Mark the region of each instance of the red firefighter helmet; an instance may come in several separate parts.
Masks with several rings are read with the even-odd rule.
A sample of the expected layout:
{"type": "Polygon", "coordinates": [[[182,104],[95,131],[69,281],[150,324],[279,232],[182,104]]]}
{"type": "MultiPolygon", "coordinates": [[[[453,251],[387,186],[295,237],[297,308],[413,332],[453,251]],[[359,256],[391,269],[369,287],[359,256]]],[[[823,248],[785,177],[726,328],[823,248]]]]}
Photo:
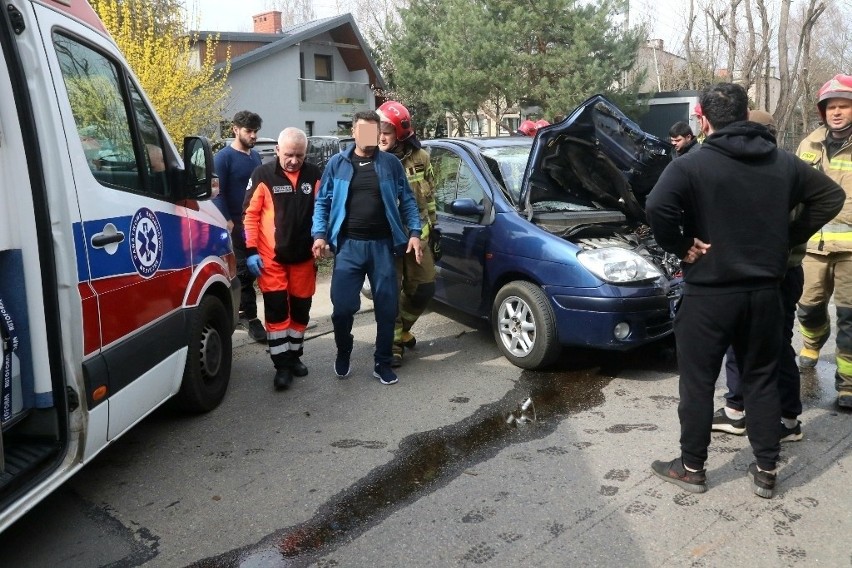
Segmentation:
{"type": "Polygon", "coordinates": [[[382,122],[388,122],[394,126],[397,140],[402,142],[414,134],[410,113],[406,107],[400,103],[395,101],[386,101],[376,110],[382,122]]]}
{"type": "Polygon", "coordinates": [[[522,135],[532,137],[536,134],[538,127],[533,121],[529,120],[525,120],[521,122],[518,128],[518,133],[522,135]]]}
{"type": "Polygon", "coordinates": [[[550,125],[548,121],[544,119],[541,119],[535,122],[536,131],[537,133],[537,130],[550,125]]]}
{"type": "Polygon", "coordinates": [[[818,97],[817,108],[823,122],[826,123],[826,114],[825,110],[829,99],[838,98],[852,99],[852,76],[849,75],[837,74],[820,88],[818,92],[818,97]]]}

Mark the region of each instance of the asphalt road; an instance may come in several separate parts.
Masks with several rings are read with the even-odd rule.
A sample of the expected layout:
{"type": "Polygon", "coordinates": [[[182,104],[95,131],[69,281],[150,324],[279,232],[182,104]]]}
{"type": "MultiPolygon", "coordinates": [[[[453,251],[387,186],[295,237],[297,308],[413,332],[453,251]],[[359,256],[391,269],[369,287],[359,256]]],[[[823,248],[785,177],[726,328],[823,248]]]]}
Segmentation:
{"type": "Polygon", "coordinates": [[[0,567],[44,567],[143,566],[147,567],[408,566],[761,566],[852,566],[852,415],[834,408],[832,346],[828,346],[816,370],[803,376],[804,441],[783,445],[779,492],[772,501],[753,496],[745,470],[752,460],[747,438],[714,434],[708,465],[708,493],[688,494],[650,474],[650,461],[677,455],[677,363],[664,345],[626,354],[570,350],[550,372],[523,372],[501,357],[488,330],[455,314],[428,313],[418,324],[418,348],[408,355],[397,385],[384,387],[371,377],[373,322],[369,312],[356,319],[352,377],[340,381],[331,373],[334,349],[327,317],[311,332],[304,359],[312,371],[285,393],[273,392],[271,364],[262,346],[248,343],[236,349],[231,388],[222,407],[207,415],[189,418],[160,409],[103,453],[61,489],[0,536],[0,567]],[[533,403],[524,414],[518,407],[529,397],[533,403]]]}

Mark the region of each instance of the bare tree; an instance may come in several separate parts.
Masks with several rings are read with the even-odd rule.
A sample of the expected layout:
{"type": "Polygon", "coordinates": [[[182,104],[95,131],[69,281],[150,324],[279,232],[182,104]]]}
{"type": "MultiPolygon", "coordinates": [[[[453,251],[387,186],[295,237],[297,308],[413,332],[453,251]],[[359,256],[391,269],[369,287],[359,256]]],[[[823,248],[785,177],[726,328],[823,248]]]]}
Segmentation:
{"type": "Polygon", "coordinates": [[[806,0],[801,26],[798,34],[798,41],[791,66],[789,54],[788,33],[792,0],[781,0],[781,10],[778,35],[779,89],[778,106],[774,115],[779,132],[784,132],[789,128],[793,115],[798,107],[803,92],[808,92],[812,90],[810,83],[808,69],[810,56],[811,34],[816,23],[827,7],[822,0],[806,0]]]}
{"type": "Polygon", "coordinates": [[[760,28],[759,32],[755,30],[752,3],[747,1],[745,5],[748,30],[748,38],[744,57],[740,66],[741,70],[740,76],[743,85],[748,89],[757,83],[765,66],[764,62],[768,60],[771,36],[769,17],[763,0],[754,0],[759,18],[760,28]]]}
{"type": "Polygon", "coordinates": [[[711,4],[705,10],[717,30],[727,44],[727,65],[726,69],[730,79],[733,80],[734,72],[736,65],[737,42],[739,30],[737,23],[737,10],[742,0],[729,0],[729,5],[725,8],[721,9],[711,4]]]}
{"type": "Polygon", "coordinates": [[[286,27],[316,19],[316,15],[311,0],[265,0],[265,9],[279,11],[282,13],[282,25],[286,27]]]}
{"type": "Polygon", "coordinates": [[[689,0],[689,8],[685,38],[684,43],[686,55],[687,81],[688,89],[695,89],[695,83],[693,69],[692,36],[695,23],[695,0],[689,0]]]}

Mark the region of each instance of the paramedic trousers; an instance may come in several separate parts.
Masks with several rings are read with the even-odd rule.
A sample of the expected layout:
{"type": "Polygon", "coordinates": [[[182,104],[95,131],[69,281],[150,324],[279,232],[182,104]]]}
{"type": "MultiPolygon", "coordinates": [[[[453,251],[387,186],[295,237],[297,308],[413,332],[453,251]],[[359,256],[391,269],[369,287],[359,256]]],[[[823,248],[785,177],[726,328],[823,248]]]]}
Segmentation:
{"type": "Polygon", "coordinates": [[[316,264],[313,258],[300,263],[282,264],[269,257],[263,259],[264,267],[258,279],[258,286],[263,294],[265,323],[269,352],[276,369],[288,368],[294,360],[303,354],[304,333],[309,321],[309,315],[313,296],[316,289],[316,264]]]}
{"type": "Polygon", "coordinates": [[[828,309],[828,304],[833,293],[836,307],[837,322],[836,347],[836,366],[835,385],[838,391],[852,392],[852,252],[839,252],[824,254],[816,254],[808,252],[803,260],[804,278],[804,288],[797,313],[805,349],[819,351],[828,339],[831,331],[828,309]]]}
{"type": "Polygon", "coordinates": [[[783,312],[778,285],[771,288],[711,295],[684,295],[674,321],[680,377],[679,385],[680,401],[678,410],[681,426],[681,451],[684,464],[692,469],[704,469],[711,435],[715,385],[727,347],[732,345],[740,365],[746,425],[756,462],[762,470],[775,470],[780,450],[779,435],[780,407],[776,371],[782,340],[781,332],[769,333],[765,330],[780,330],[783,324],[783,312]]]}
{"type": "Polygon", "coordinates": [[[435,278],[436,274],[433,256],[429,246],[423,245],[421,263],[417,263],[415,253],[412,251],[396,258],[396,270],[400,288],[399,307],[394,330],[394,336],[393,353],[402,354],[404,350],[403,341],[409,339],[410,331],[412,327],[425,310],[435,291],[435,278]]]}
{"type": "Polygon", "coordinates": [[[345,238],[340,241],[334,260],[330,293],[333,306],[332,319],[337,350],[342,353],[351,353],[353,346],[353,339],[351,332],[354,321],[354,316],[360,308],[360,292],[365,276],[369,279],[373,297],[376,334],[374,357],[375,362],[391,365],[394,324],[397,315],[399,291],[397,281],[392,239],[362,240],[345,238]]]}
{"type": "MultiPolygon", "coordinates": [[[[802,413],[800,385],[801,380],[800,373],[796,360],[796,352],[792,345],[793,332],[795,323],[796,305],[802,294],[804,277],[801,265],[788,269],[780,288],[784,319],[781,351],[777,369],[781,414],[783,418],[794,419],[802,413]]],[[[728,392],[725,396],[727,407],[740,411],[744,410],[740,372],[733,348],[729,348],[726,354],[726,376],[728,392]]]]}

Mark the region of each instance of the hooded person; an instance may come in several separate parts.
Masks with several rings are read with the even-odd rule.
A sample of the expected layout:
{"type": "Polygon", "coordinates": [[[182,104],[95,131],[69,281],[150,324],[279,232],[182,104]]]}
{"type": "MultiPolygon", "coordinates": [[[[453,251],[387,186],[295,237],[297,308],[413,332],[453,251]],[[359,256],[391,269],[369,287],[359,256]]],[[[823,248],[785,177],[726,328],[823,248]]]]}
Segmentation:
{"type": "Polygon", "coordinates": [[[700,126],[706,137],[701,150],[674,160],[666,167],[646,201],[647,218],[660,247],[683,260],[683,293],[674,323],[680,379],[679,383],[680,455],[670,461],[653,461],[652,473],[684,490],[697,493],[706,491],[706,464],[710,442],[716,381],[726,349],[732,345],[740,365],[746,414],[745,419],[755,460],[748,468],[754,494],[771,499],[775,489],[780,448],[779,437],[780,407],[776,368],[782,344],[782,334],[765,332],[783,328],[783,313],[779,285],[786,272],[790,247],[805,241],[840,210],[846,198],[842,189],[824,174],[778,148],[766,128],[748,121],[748,96],[743,86],[722,82],[702,92],[700,126]],[[791,222],[790,211],[801,204],[801,213],[791,222]]]}
{"type": "MultiPolygon", "coordinates": [[[[798,418],[802,414],[801,389],[801,377],[796,361],[796,352],[792,344],[797,303],[802,295],[804,279],[802,261],[805,254],[806,245],[802,244],[791,249],[787,264],[787,270],[780,286],[782,304],[784,309],[784,324],[782,330],[782,347],[776,370],[778,388],[781,407],[780,442],[784,443],[800,441],[803,437],[801,422],[798,418]]],[[[726,405],[714,412],[712,430],[735,435],[743,435],[747,433],[745,421],[743,390],[738,361],[732,347],[726,352],[725,371],[728,391],[725,395],[726,405]]],[[[777,134],[774,118],[770,113],[762,110],[749,110],[748,120],[765,128],[774,139],[777,134]]],[[[791,214],[791,219],[795,219],[799,211],[795,210],[791,214]]]]}

